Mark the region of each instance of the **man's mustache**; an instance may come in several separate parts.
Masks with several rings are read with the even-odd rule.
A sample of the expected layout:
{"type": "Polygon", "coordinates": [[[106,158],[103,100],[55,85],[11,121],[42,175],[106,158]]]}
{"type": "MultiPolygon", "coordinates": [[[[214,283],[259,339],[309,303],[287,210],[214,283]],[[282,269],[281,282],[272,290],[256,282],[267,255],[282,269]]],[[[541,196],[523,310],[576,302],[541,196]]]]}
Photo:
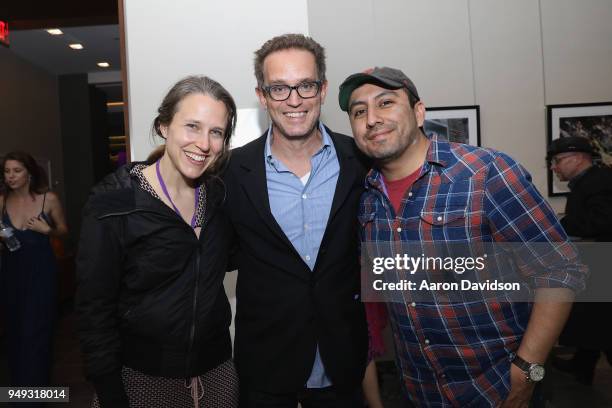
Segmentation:
{"type": "Polygon", "coordinates": [[[385,125],[375,125],[375,126],[367,131],[365,135],[366,139],[370,139],[375,135],[378,133],[386,132],[394,129],[394,127],[393,126],[385,125]]]}

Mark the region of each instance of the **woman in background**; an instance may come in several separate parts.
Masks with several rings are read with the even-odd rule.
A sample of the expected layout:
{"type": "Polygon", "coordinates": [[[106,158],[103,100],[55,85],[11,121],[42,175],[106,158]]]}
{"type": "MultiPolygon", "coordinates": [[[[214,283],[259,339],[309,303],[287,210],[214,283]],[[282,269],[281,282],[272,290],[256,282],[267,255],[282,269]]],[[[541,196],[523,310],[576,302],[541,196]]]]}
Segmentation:
{"type": "Polygon", "coordinates": [[[147,162],[128,165],[107,177],[94,191],[85,209],[77,266],[78,282],[76,306],[79,334],[85,358],[86,372],[95,387],[94,407],[184,407],[231,408],[237,406],[238,384],[232,360],[229,330],[231,311],[222,283],[226,270],[232,228],[219,208],[224,198],[224,188],[217,175],[228,159],[230,138],[236,123],[236,106],[230,94],[218,83],[206,77],[192,76],[177,82],[163,99],[153,124],[153,132],[165,140],[165,149],[159,151],[147,162]]]}
{"type": "Polygon", "coordinates": [[[57,266],[50,242],[49,236],[63,237],[68,233],[61,204],[56,194],[48,190],[45,173],[29,154],[17,151],[9,153],[2,158],[1,165],[3,175],[0,187],[1,192],[0,203],[2,222],[5,226],[11,227],[21,245],[19,249],[11,252],[5,247],[2,252],[1,276],[2,298],[5,313],[7,350],[11,386],[48,386],[50,382],[52,355],[52,339],[57,307],[56,300],[56,284],[57,266]]]}

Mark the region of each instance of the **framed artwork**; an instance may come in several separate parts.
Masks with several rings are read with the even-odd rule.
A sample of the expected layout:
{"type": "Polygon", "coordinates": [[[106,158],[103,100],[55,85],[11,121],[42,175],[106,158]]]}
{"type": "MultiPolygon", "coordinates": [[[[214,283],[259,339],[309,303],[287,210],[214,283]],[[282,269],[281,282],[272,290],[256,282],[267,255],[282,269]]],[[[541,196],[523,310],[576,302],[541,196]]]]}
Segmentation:
{"type": "MultiPolygon", "coordinates": [[[[554,105],[547,106],[547,147],[554,140],[565,137],[578,136],[588,139],[598,154],[595,160],[612,167],[612,102],[599,103],[554,105]]],[[[548,167],[547,171],[549,196],[557,196],[566,195],[569,191],[566,182],[560,182],[548,167]]]]}
{"type": "Polygon", "coordinates": [[[476,105],[472,106],[440,107],[427,107],[424,126],[425,133],[429,135],[433,133],[444,137],[450,141],[479,146],[481,142],[480,137],[480,129],[479,106],[476,105]]]}

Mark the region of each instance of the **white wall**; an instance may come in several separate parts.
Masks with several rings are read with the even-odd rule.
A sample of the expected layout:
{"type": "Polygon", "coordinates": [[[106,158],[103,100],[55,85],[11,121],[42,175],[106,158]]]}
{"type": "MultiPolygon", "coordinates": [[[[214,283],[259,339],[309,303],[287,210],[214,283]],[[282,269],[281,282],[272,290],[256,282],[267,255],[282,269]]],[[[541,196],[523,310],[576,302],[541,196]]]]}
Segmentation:
{"type": "Polygon", "coordinates": [[[260,1],[240,0],[231,1],[193,0],[167,1],[163,0],[125,0],[126,54],[128,79],[131,158],[138,160],[144,159],[152,149],[152,140],[149,135],[150,127],[158,106],[168,89],[178,80],[190,74],[202,74],[207,75],[223,84],[234,97],[239,109],[257,108],[258,104],[254,91],[256,84],[253,72],[253,53],[267,40],[274,36],[288,32],[308,33],[306,0],[293,1],[271,0],[260,1]]]}
{"type": "Polygon", "coordinates": [[[539,23],[539,13],[538,2],[531,0],[516,0],[510,2],[479,0],[471,0],[470,7],[476,102],[481,108],[481,122],[482,144],[504,151],[520,161],[531,173],[535,184],[542,194],[547,195],[545,154],[546,146],[546,130],[542,57],[542,47],[539,23]]]}
{"type": "Polygon", "coordinates": [[[546,104],[554,104],[600,102],[612,101],[612,0],[541,0],[546,95],[546,104]]]}
{"type": "Polygon", "coordinates": [[[351,134],[347,115],[339,110],[337,97],[339,84],[350,74],[375,66],[390,66],[402,69],[417,85],[421,97],[431,105],[441,106],[474,104],[471,53],[464,50],[470,50],[469,26],[467,0],[445,0],[432,2],[369,0],[337,0],[333,2],[318,0],[309,0],[309,33],[326,47],[330,88],[324,108],[324,118],[333,129],[351,134]],[[338,18],[345,15],[350,17],[338,18]]]}

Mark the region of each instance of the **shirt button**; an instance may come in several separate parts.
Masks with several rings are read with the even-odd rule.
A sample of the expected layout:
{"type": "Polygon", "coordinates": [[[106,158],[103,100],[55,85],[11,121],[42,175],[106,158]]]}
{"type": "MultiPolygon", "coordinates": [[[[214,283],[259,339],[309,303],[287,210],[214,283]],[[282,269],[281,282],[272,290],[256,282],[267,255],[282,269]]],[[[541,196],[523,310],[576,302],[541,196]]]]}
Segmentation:
{"type": "Polygon", "coordinates": [[[397,232],[401,232],[402,230],[401,226],[400,228],[399,226],[397,229],[397,232]]]}
{"type": "Polygon", "coordinates": [[[430,341],[428,339],[424,339],[426,340],[424,341],[426,345],[430,344],[430,341]]]}
{"type": "Polygon", "coordinates": [[[413,193],[411,192],[409,192],[408,195],[410,197],[412,197],[413,193]]]}
{"type": "Polygon", "coordinates": [[[436,221],[442,221],[443,217],[442,219],[442,216],[438,216],[436,219],[438,220],[436,221]]]}
{"type": "Polygon", "coordinates": [[[309,255],[306,255],[305,258],[306,261],[309,261],[311,259],[309,255]]]}
{"type": "Polygon", "coordinates": [[[309,227],[310,226],[306,223],[305,225],[304,223],[304,229],[308,229],[309,227]]]}
{"type": "Polygon", "coordinates": [[[303,199],[307,199],[307,194],[303,194],[302,197],[303,199]]]}
{"type": "Polygon", "coordinates": [[[416,303],[414,302],[412,302],[411,305],[412,307],[416,307],[416,303]]]}

